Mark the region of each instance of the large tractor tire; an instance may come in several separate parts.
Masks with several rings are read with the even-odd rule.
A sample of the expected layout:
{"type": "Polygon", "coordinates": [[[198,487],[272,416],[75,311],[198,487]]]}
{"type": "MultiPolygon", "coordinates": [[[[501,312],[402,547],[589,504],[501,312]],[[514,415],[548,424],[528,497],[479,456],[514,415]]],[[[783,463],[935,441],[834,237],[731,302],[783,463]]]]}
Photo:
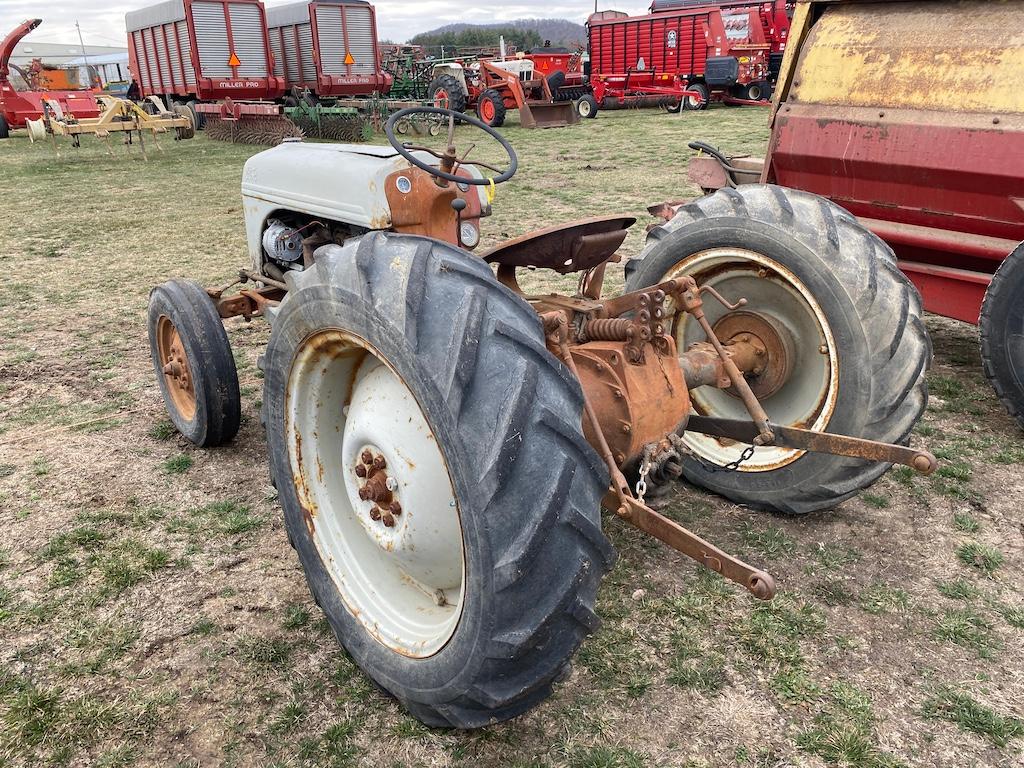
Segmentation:
{"type": "MultiPolygon", "coordinates": [[[[707,294],[704,311],[723,342],[749,334],[759,337],[769,350],[767,370],[749,381],[773,423],[905,445],[927,404],[925,373],[931,362],[931,343],[923,322],[920,296],[900,272],[891,249],[841,208],[815,195],[768,185],[745,185],[726,189],[682,207],[671,221],[653,230],[640,260],[626,282],[631,291],[679,276],[693,276],[699,284],[714,287],[731,303],[745,297],[749,304],[732,313],[707,294]]],[[[747,446],[690,432],[684,438],[692,454],[684,459],[684,474],[690,481],[744,505],[796,515],[831,508],[874,483],[890,465],[774,447],[757,448],[736,472],[721,469],[742,458],[747,446]]],[[[729,390],[701,387],[691,393],[696,411],[707,416],[749,420],[741,400],[729,390]]],[[[672,332],[681,353],[705,336],[692,316],[673,311],[672,332]]]]}
{"type": "Polygon", "coordinates": [[[981,338],[981,353],[984,372],[1002,403],[1013,418],[1024,428],[1024,302],[1020,301],[1024,293],[1024,242],[999,267],[986,293],[979,322],[981,338]]]}
{"type": "Polygon", "coordinates": [[[500,127],[505,123],[507,109],[501,95],[496,89],[487,89],[480,94],[477,101],[476,112],[480,121],[491,127],[500,127]]]}
{"type": "Polygon", "coordinates": [[[0,115],[0,139],[4,139],[9,138],[10,132],[10,128],[8,123],[4,116],[0,115]]]}
{"type": "Polygon", "coordinates": [[[585,636],[599,625],[594,608],[598,584],[615,557],[600,528],[599,502],[608,487],[608,472],[581,432],[583,401],[579,384],[546,349],[541,323],[530,306],[498,283],[486,263],[444,243],[413,236],[375,233],[318,250],[315,269],[287,276],[291,287],[275,318],[265,361],[264,414],[272,471],[287,525],[312,593],[342,644],[366,673],[425,724],[470,729],[520,715],[547,697],[585,636]]]}
{"type": "Polygon", "coordinates": [[[232,441],[240,426],[240,393],[235,361],[223,323],[211,298],[197,282],[171,279],[151,291],[148,315],[149,338],[154,369],[169,416],[179,432],[198,447],[216,447],[232,441]]]}
{"type": "Polygon", "coordinates": [[[467,107],[467,97],[460,82],[452,75],[439,75],[428,85],[428,98],[432,100],[434,105],[460,113],[465,112],[467,107]]]}

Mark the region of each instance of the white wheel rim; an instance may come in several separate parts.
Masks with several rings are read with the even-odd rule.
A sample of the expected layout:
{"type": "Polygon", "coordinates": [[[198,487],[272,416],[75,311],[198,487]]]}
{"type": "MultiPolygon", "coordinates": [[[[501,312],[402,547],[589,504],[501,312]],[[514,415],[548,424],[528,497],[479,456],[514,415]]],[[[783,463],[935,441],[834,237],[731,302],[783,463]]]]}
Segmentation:
{"type": "Polygon", "coordinates": [[[588,117],[591,111],[591,106],[589,102],[585,100],[579,102],[579,112],[582,117],[588,117]]]}
{"type": "Polygon", "coordinates": [[[446,463],[435,436],[408,386],[367,341],[340,330],[327,330],[306,339],[297,353],[288,378],[285,426],[292,472],[298,499],[308,514],[306,523],[323,562],[350,613],[378,642],[407,657],[426,658],[441,650],[454,633],[461,615],[465,560],[458,504],[446,463]],[[367,481],[356,474],[365,450],[384,459],[387,486],[400,506],[392,527],[371,518],[371,510],[389,507],[359,498],[359,489],[367,481]]]}
{"type": "MultiPolygon", "coordinates": [[[[772,259],[746,249],[720,248],[697,253],[680,262],[668,272],[665,279],[692,275],[700,284],[717,288],[729,302],[747,297],[749,304],[745,309],[768,316],[785,326],[794,338],[797,357],[790,380],[798,389],[799,403],[792,404],[793,393],[789,382],[775,395],[761,402],[772,422],[783,426],[794,425],[814,431],[824,431],[833,415],[838,395],[839,367],[834,336],[824,312],[807,287],[788,269],[772,259]]],[[[737,419],[750,419],[740,399],[715,387],[701,387],[690,392],[695,411],[704,415],[737,419]]],[[[683,440],[699,457],[724,466],[740,458],[747,445],[719,439],[688,431],[683,440]]],[[[739,469],[744,472],[763,472],[778,469],[792,463],[804,455],[804,451],[774,447],[759,447],[739,469]]],[[[691,316],[683,314],[676,317],[674,336],[681,354],[693,343],[705,340],[703,331],[691,316]]],[[[729,311],[705,294],[704,310],[712,326],[729,311]]]]}

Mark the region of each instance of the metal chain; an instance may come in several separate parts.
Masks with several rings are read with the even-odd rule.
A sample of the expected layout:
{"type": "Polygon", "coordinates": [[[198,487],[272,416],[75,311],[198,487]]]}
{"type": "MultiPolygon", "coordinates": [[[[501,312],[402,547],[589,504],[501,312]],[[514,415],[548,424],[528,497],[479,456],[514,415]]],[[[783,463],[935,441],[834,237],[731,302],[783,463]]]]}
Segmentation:
{"type": "Polygon", "coordinates": [[[652,461],[656,446],[651,444],[645,447],[642,460],[639,471],[639,478],[635,487],[635,494],[637,499],[641,504],[645,504],[645,495],[648,489],[647,478],[651,470],[652,461]]]}
{"type": "Polygon", "coordinates": [[[713,473],[720,473],[737,472],[743,464],[751,459],[754,455],[756,448],[750,445],[746,448],[738,459],[723,466],[715,464],[706,460],[699,456],[684,443],[680,437],[674,435],[669,436],[674,448],[681,454],[685,453],[696,461],[706,470],[713,473]]]}

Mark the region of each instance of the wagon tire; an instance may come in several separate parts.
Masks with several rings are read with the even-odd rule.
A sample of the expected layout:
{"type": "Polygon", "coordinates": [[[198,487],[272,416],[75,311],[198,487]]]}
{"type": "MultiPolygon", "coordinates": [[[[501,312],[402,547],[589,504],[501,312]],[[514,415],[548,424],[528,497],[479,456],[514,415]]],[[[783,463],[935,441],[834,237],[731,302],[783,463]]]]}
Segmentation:
{"type": "Polygon", "coordinates": [[[205,128],[206,118],[204,114],[198,112],[197,107],[198,102],[195,100],[190,100],[186,105],[192,114],[195,130],[200,131],[205,128]]]}
{"type": "Polygon", "coordinates": [[[240,393],[236,366],[226,331],[212,299],[197,282],[171,279],[151,291],[148,314],[149,338],[155,374],[171,421],[182,435],[198,447],[216,447],[231,441],[238,432],[241,418],[240,393]]]}
{"type": "Polygon", "coordinates": [[[695,91],[701,94],[701,98],[699,102],[695,101],[690,97],[684,97],[682,100],[682,108],[689,111],[701,111],[707,109],[710,97],[710,91],[707,85],[702,82],[695,82],[687,85],[685,90],[695,91]]]}
{"type": "Polygon", "coordinates": [[[594,609],[598,584],[615,557],[600,528],[599,503],[608,486],[608,472],[581,432],[583,402],[579,382],[546,350],[541,322],[529,305],[496,281],[487,264],[447,244],[414,236],[373,233],[318,250],[314,269],[289,275],[290,289],[275,317],[267,353],[263,400],[271,465],[285,519],[310,589],[342,645],[372,680],[427,726],[473,728],[516,717],[546,698],[584,637],[599,625],[594,609]],[[364,451],[379,457],[403,511],[393,527],[382,529],[352,485],[369,481],[348,463],[365,461],[364,451]],[[412,490],[428,480],[438,492],[417,495],[412,490]],[[430,567],[416,577],[412,554],[430,567]],[[435,542],[429,531],[449,531],[435,542]],[[404,632],[406,613],[415,617],[404,632]]]}
{"type": "MultiPolygon", "coordinates": [[[[732,302],[744,295],[751,303],[735,314],[708,298],[704,307],[713,326],[732,315],[724,327],[775,327],[792,363],[780,386],[761,400],[773,423],[905,445],[927,405],[926,371],[931,363],[931,343],[923,322],[920,295],[898,268],[891,249],[843,209],[816,195],[769,185],[743,185],[736,189],[725,189],[682,207],[671,221],[651,231],[646,249],[627,280],[627,290],[637,290],[675,276],[687,275],[718,288],[732,302]]],[[[830,509],[874,483],[891,465],[820,454],[759,447],[739,472],[713,471],[741,455],[745,446],[687,432],[686,440],[694,455],[683,458],[684,476],[691,482],[746,506],[792,514],[830,509]]],[[[749,419],[740,401],[725,391],[704,387],[693,390],[694,405],[706,415],[749,419]]],[[[681,351],[704,337],[688,315],[675,315],[672,330],[681,351]]]]}
{"type": "Polygon", "coordinates": [[[596,119],[599,110],[599,106],[597,100],[593,95],[588,93],[580,97],[576,104],[577,113],[581,118],[588,119],[596,119]]]}
{"type": "Polygon", "coordinates": [[[1024,293],[1024,243],[1021,243],[998,268],[986,293],[979,321],[982,361],[984,372],[1001,403],[1024,430],[1024,306],[1019,299],[1024,293]]]}
{"type": "Polygon", "coordinates": [[[9,138],[10,132],[10,128],[8,123],[6,119],[0,114],[0,139],[4,139],[9,138]]]}

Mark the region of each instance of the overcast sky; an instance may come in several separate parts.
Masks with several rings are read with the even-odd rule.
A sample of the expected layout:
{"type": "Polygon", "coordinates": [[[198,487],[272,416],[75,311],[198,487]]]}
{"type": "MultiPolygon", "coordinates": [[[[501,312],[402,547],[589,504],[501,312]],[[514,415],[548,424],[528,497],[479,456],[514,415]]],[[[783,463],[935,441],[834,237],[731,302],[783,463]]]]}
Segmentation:
{"type": "MultiPolygon", "coordinates": [[[[378,32],[381,38],[403,41],[420,32],[453,22],[488,23],[519,18],[540,17],[565,18],[582,24],[594,8],[593,0],[520,0],[516,2],[496,2],[489,0],[379,0],[374,3],[377,9],[378,32]]],[[[75,20],[80,22],[86,44],[125,46],[124,12],[155,4],[144,0],[133,2],[105,2],[65,0],[0,0],[0,39],[23,20],[34,17],[43,18],[43,23],[28,39],[40,42],[77,42],[75,20]]],[[[622,10],[634,14],[644,12],[650,5],[649,0],[601,0],[598,8],[622,10]]],[[[264,3],[270,7],[287,4],[291,0],[270,0],[264,3]]]]}

